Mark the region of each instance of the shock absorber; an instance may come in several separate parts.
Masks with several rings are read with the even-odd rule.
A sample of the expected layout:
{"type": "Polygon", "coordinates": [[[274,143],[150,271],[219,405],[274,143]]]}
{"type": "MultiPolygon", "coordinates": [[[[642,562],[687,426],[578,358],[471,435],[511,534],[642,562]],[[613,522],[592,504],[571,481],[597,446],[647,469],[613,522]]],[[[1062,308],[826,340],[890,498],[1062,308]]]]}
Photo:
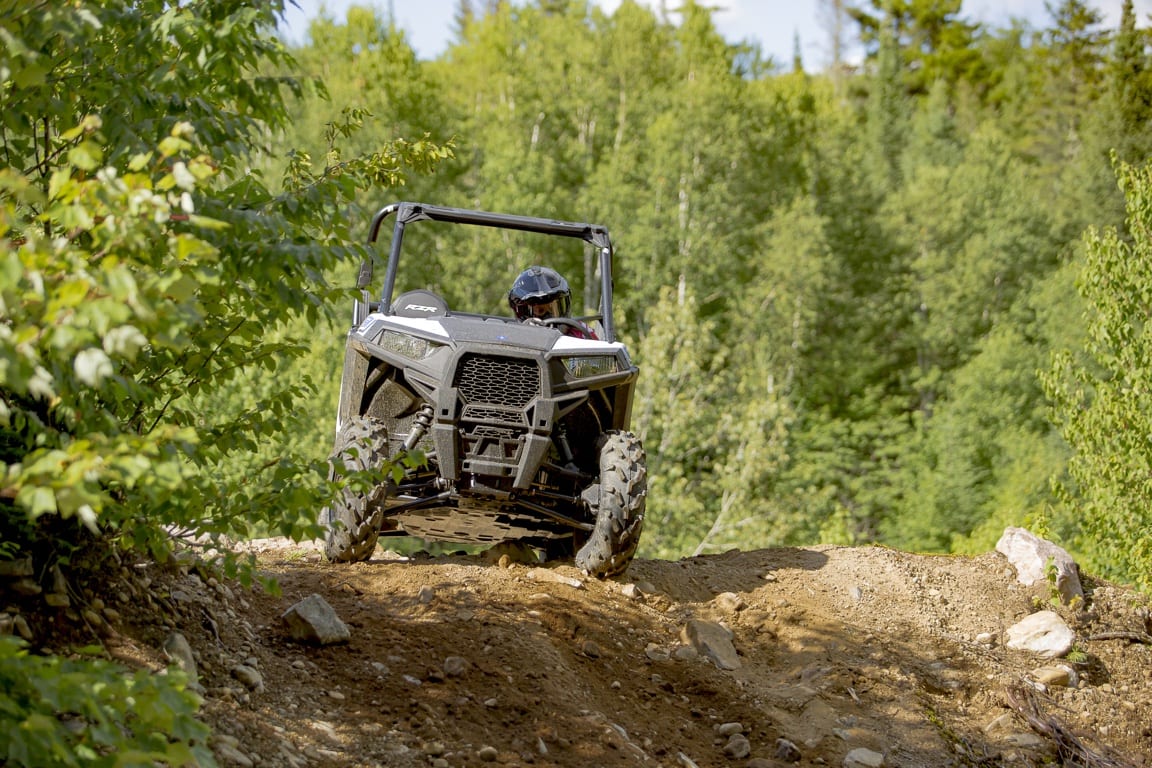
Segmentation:
{"type": "Polygon", "coordinates": [[[553,433],[553,442],[556,447],[561,459],[562,466],[568,467],[574,465],[574,456],[569,443],[566,429],[563,424],[557,424],[553,433]]]}
{"type": "Polygon", "coordinates": [[[403,444],[403,450],[406,452],[412,451],[423,437],[426,435],[432,424],[434,417],[434,411],[432,406],[426,403],[421,408],[416,415],[410,431],[403,444]]]}

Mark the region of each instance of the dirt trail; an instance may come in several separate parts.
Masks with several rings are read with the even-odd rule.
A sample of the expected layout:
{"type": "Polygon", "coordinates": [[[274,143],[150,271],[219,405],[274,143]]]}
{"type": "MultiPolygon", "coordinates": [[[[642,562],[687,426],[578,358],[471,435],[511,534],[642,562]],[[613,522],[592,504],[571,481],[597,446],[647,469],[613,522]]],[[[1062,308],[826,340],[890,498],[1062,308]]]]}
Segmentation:
{"type": "Polygon", "coordinates": [[[280,582],[281,596],[201,580],[194,573],[176,577],[164,602],[178,618],[137,627],[140,648],[157,648],[174,628],[191,641],[206,694],[205,714],[222,736],[216,747],[225,764],[273,766],[691,766],[858,765],[913,766],[1053,764],[1057,748],[1007,705],[1005,691],[1044,668],[1066,663],[1076,678],[1071,685],[1026,686],[1044,722],[1062,725],[1078,743],[1127,765],[1152,766],[1152,646],[1123,639],[1089,640],[1105,631],[1147,632],[1147,601],[1125,590],[1089,581],[1085,610],[1061,612],[1077,633],[1077,665],[1004,648],[1004,630],[1048,602],[1048,594],[1017,585],[1011,566],[995,552],[975,558],[918,556],[880,548],[822,547],[735,552],[674,562],[637,560],[620,580],[589,580],[571,567],[550,568],[464,555],[407,560],[385,557],[341,567],[322,562],[314,548],[267,544],[259,557],[264,572],[280,582]],[[348,643],[313,648],[290,641],[280,617],[294,603],[313,594],[320,594],[352,630],[348,643]],[[685,628],[694,620],[730,628],[738,669],[721,669],[685,640],[685,628]],[[257,671],[256,679],[237,679],[239,664],[257,671]]]}

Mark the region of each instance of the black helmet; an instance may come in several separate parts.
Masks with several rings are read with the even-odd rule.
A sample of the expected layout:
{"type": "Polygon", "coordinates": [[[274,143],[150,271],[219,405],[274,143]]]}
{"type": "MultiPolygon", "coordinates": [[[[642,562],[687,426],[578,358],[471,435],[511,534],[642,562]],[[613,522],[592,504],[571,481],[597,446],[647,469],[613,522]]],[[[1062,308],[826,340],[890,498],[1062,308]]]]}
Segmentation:
{"type": "Polygon", "coordinates": [[[568,283],[558,272],[548,267],[532,266],[522,272],[515,281],[508,295],[508,302],[516,317],[521,320],[531,317],[545,318],[552,317],[568,317],[571,304],[571,295],[568,283]]]}

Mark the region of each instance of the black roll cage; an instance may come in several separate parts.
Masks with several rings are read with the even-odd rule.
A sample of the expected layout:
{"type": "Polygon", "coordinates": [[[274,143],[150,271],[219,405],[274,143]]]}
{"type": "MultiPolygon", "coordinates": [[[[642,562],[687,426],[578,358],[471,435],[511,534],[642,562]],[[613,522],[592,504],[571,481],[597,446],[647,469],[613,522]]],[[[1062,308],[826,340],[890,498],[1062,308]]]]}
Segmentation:
{"type": "MultiPolygon", "coordinates": [[[[410,202],[396,202],[383,207],[372,219],[368,237],[368,245],[375,244],[385,219],[392,214],[396,215],[389,255],[385,282],[378,307],[380,312],[392,315],[392,304],[404,231],[407,224],[417,221],[426,220],[518,230],[542,234],[577,238],[589,243],[598,249],[601,278],[601,320],[603,341],[616,341],[613,316],[612,295],[612,262],[613,250],[607,228],[599,225],[525,216],[455,208],[410,202]]],[[[368,289],[373,279],[374,267],[373,259],[370,254],[361,264],[357,280],[357,288],[364,292],[365,306],[369,306],[368,289]]]]}

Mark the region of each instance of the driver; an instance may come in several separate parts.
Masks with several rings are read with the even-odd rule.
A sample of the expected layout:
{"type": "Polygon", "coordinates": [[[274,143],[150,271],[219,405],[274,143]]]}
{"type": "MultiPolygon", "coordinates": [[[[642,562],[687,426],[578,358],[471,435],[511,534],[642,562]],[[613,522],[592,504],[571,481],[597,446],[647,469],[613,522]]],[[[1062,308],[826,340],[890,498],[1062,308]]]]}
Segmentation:
{"type": "Polygon", "coordinates": [[[515,316],[522,321],[531,320],[540,321],[552,318],[567,318],[571,323],[557,324],[559,330],[567,335],[578,338],[597,339],[595,333],[582,322],[570,318],[571,294],[568,283],[562,275],[548,267],[532,266],[522,272],[516,279],[508,295],[508,302],[515,316]]]}

